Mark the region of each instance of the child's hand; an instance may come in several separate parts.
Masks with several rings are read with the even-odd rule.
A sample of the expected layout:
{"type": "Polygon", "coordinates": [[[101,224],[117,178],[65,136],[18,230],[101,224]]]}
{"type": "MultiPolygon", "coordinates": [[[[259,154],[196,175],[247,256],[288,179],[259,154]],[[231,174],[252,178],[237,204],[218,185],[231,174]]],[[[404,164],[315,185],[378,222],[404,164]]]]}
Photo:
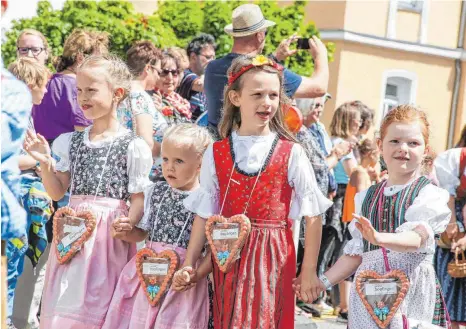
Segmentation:
{"type": "Polygon", "coordinates": [[[380,245],[380,233],[375,230],[370,221],[366,218],[365,217],[354,214],[353,213],[354,219],[355,217],[358,221],[356,224],[356,226],[363,236],[363,238],[373,245],[378,246],[380,245]]]}
{"type": "Polygon", "coordinates": [[[179,292],[188,290],[195,286],[197,282],[198,279],[196,270],[194,269],[190,266],[186,266],[176,272],[173,279],[172,285],[172,289],[179,292]]]}
{"type": "Polygon", "coordinates": [[[37,135],[32,131],[28,129],[23,145],[25,150],[37,161],[44,163],[49,163],[50,158],[51,156],[51,152],[50,147],[46,139],[42,135],[38,134],[37,135]]]}
{"type": "Polygon", "coordinates": [[[133,228],[131,224],[130,219],[127,217],[118,217],[112,224],[112,237],[115,238],[121,239],[126,236],[129,232],[131,232],[133,228]]]}
{"type": "Polygon", "coordinates": [[[316,300],[319,296],[322,291],[326,290],[324,285],[314,272],[308,274],[304,274],[303,271],[299,276],[299,277],[293,280],[293,287],[299,299],[306,303],[311,303],[316,300]]]}

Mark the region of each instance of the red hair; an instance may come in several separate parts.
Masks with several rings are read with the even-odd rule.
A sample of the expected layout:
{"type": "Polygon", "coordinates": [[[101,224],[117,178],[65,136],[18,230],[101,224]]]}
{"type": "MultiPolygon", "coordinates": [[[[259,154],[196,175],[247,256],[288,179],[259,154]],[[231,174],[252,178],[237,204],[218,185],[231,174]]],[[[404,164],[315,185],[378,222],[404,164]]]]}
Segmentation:
{"type": "Polygon", "coordinates": [[[380,137],[382,141],[386,134],[388,128],[390,124],[395,123],[419,123],[421,127],[424,141],[427,146],[429,144],[430,132],[429,128],[430,126],[425,112],[413,106],[409,105],[399,105],[393,109],[386,115],[381,124],[380,131],[380,137]]]}

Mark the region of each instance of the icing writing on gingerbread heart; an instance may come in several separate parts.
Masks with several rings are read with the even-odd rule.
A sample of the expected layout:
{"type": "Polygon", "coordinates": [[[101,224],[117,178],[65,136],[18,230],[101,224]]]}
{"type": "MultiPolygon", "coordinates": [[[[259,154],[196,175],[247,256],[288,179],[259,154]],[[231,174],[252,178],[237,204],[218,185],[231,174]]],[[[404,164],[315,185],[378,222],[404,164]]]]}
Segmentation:
{"type": "Polygon", "coordinates": [[[175,272],[178,268],[179,264],[179,256],[174,250],[165,250],[159,253],[149,248],[144,248],[139,250],[136,256],[136,269],[140,283],[151,306],[156,306],[168,290],[175,272]]]}
{"type": "Polygon", "coordinates": [[[208,242],[212,251],[212,254],[219,268],[222,272],[226,273],[231,269],[231,265],[238,259],[242,248],[246,242],[251,229],[251,225],[249,220],[246,216],[241,214],[242,215],[236,215],[228,219],[219,215],[214,215],[207,220],[205,228],[208,242]]]}
{"type": "Polygon", "coordinates": [[[375,271],[367,270],[358,274],[355,282],[356,290],[369,314],[379,327],[383,329],[388,327],[397,310],[406,296],[409,288],[409,280],[404,272],[400,270],[393,270],[382,276],[375,271]]]}
{"type": "Polygon", "coordinates": [[[69,207],[63,207],[58,209],[54,216],[53,227],[54,242],[58,261],[61,264],[68,262],[83,246],[86,241],[91,237],[96,225],[96,219],[93,213],[89,210],[77,212],[69,207]]]}

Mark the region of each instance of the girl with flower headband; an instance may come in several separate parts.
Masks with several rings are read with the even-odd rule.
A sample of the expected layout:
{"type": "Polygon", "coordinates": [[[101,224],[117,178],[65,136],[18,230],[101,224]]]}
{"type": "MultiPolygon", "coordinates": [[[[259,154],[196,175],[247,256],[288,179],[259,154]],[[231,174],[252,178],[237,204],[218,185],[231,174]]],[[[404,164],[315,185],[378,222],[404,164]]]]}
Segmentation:
{"type": "Polygon", "coordinates": [[[283,93],[283,83],[282,68],[274,62],[263,56],[252,57],[242,56],[234,60],[229,70],[229,81],[224,93],[224,111],[219,130],[222,138],[207,149],[203,159],[201,171],[201,187],[185,200],[185,207],[197,213],[182,272],[175,279],[175,289],[190,285],[205,273],[200,274],[201,269],[193,269],[206,242],[205,219],[217,214],[228,218],[241,213],[248,217],[252,227],[238,260],[233,264],[230,272],[226,274],[220,271],[216,262],[212,261],[215,291],[214,298],[214,325],[216,329],[237,328],[294,328],[294,296],[292,284],[296,269],[296,257],[291,228],[292,221],[306,217],[306,246],[302,273],[297,280],[301,285],[301,294],[303,301],[308,302],[317,298],[317,291],[320,284],[316,274],[316,266],[321,234],[321,216],[331,204],[318,189],[312,167],[304,151],[284,125],[281,108],[287,100],[283,93]]]}

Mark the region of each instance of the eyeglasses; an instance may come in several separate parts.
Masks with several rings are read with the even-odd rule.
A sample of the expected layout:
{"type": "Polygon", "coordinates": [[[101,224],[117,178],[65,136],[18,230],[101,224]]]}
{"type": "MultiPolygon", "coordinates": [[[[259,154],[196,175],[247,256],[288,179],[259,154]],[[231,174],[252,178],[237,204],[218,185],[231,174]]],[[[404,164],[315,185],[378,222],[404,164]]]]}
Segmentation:
{"type": "Polygon", "coordinates": [[[161,77],[165,77],[169,75],[171,73],[173,77],[177,77],[179,75],[179,71],[177,70],[170,70],[164,69],[162,70],[161,70],[159,74],[161,77]]]}
{"type": "Polygon", "coordinates": [[[23,55],[27,55],[29,52],[30,51],[34,56],[38,56],[41,52],[45,50],[45,48],[39,47],[17,47],[18,52],[23,55]]]}
{"type": "Polygon", "coordinates": [[[212,55],[208,56],[203,54],[199,54],[199,56],[203,56],[205,59],[209,61],[210,60],[214,60],[216,57],[215,53],[214,55],[212,55]]]}

